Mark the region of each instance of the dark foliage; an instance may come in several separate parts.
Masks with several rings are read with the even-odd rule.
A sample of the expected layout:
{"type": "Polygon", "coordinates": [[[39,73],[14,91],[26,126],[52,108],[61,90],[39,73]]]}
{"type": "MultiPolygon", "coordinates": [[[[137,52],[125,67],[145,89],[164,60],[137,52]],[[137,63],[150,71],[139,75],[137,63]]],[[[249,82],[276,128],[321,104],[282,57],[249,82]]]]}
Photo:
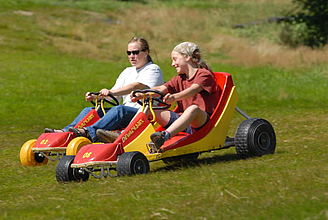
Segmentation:
{"type": "Polygon", "coordinates": [[[321,47],[328,43],[328,0],[293,0],[296,6],[296,10],[288,15],[291,19],[286,20],[282,34],[281,33],[282,40],[292,46],[304,45],[312,47],[321,47]]]}

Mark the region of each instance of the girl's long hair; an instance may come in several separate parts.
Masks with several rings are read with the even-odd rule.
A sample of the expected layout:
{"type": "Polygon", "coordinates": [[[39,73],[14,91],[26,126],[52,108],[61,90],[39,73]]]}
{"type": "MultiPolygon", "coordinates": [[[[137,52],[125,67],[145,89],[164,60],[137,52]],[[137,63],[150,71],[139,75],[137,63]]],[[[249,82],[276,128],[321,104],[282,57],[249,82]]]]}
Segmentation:
{"type": "Polygon", "coordinates": [[[192,61],[197,67],[198,68],[204,68],[212,72],[212,71],[208,65],[201,57],[201,52],[199,47],[195,43],[189,42],[184,42],[179,44],[172,50],[174,51],[187,56],[191,57],[192,61]]]}

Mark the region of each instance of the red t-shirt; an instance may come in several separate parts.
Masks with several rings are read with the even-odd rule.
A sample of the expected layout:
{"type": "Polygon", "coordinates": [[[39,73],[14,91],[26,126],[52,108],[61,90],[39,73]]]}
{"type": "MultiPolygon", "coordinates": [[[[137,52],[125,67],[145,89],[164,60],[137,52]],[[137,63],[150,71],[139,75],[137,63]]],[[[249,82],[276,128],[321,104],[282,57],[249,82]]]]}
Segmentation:
{"type": "Polygon", "coordinates": [[[174,94],[182,91],[188,88],[193,84],[197,84],[201,86],[203,90],[192,97],[186,98],[182,100],[178,101],[178,113],[182,112],[189,106],[193,104],[197,105],[200,109],[206,112],[210,115],[212,114],[219,100],[220,94],[220,89],[217,85],[213,74],[209,71],[205,69],[198,69],[196,73],[192,78],[188,79],[185,74],[180,74],[174,77],[163,85],[167,87],[169,93],[174,94]]]}

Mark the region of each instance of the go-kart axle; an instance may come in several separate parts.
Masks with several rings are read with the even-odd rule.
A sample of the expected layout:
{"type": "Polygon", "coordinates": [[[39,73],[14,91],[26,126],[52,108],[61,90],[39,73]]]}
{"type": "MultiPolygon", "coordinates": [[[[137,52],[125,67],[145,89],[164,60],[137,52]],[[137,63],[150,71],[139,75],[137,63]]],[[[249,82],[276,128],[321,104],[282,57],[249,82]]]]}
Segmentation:
{"type": "Polygon", "coordinates": [[[251,119],[250,115],[249,117],[244,111],[243,112],[240,108],[236,107],[235,106],[235,110],[239,113],[244,117],[247,119],[251,119]]]}

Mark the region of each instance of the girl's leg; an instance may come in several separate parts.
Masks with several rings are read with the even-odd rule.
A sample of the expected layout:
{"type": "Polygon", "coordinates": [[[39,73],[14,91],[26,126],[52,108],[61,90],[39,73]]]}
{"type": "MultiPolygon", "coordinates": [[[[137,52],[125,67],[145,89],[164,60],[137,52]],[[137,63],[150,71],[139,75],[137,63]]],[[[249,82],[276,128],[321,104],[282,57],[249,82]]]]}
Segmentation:
{"type": "MultiPolygon", "coordinates": [[[[162,110],[164,111],[159,110],[157,111],[155,111],[156,119],[156,120],[161,126],[166,127],[167,127],[167,126],[170,121],[171,115],[171,111],[167,110],[162,110]]],[[[150,113],[151,112],[148,112],[148,116],[150,113]]]]}
{"type": "Polygon", "coordinates": [[[197,105],[192,105],[187,108],[180,117],[175,120],[165,131],[161,132],[157,132],[153,133],[150,137],[152,141],[155,145],[158,150],[160,150],[160,148],[164,143],[167,140],[171,137],[177,134],[178,132],[186,130],[190,125],[193,127],[198,128],[202,126],[206,123],[208,118],[208,114],[200,109],[197,105]]]}
{"type": "Polygon", "coordinates": [[[184,130],[190,125],[195,128],[198,128],[202,126],[206,123],[208,118],[208,114],[200,109],[199,107],[195,105],[191,105],[185,110],[181,116],[168,127],[166,131],[170,133],[171,137],[175,135],[179,132],[184,130]]]}

